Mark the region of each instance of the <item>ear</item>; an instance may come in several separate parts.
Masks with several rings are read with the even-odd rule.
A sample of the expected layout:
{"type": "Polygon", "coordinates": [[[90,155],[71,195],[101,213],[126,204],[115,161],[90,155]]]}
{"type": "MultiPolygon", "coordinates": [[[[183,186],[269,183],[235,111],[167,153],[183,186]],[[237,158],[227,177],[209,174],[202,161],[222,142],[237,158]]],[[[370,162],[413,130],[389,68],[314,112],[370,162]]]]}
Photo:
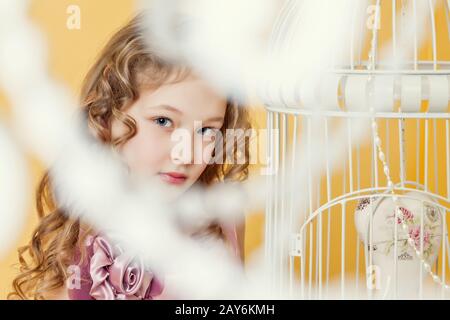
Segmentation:
{"type": "Polygon", "coordinates": [[[90,136],[97,140],[97,141],[104,142],[108,142],[110,138],[109,133],[110,131],[107,124],[106,120],[100,117],[96,118],[97,126],[101,126],[99,128],[95,126],[95,124],[91,121],[87,112],[86,110],[86,117],[85,119],[87,128],[90,136]]]}

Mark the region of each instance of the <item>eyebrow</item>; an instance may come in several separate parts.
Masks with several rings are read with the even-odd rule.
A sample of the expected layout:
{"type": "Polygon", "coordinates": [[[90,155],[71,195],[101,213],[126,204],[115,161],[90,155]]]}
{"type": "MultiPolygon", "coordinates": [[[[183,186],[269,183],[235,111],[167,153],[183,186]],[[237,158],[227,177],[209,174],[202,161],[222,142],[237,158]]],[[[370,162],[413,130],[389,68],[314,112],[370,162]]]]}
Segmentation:
{"type": "Polygon", "coordinates": [[[220,122],[224,121],[224,117],[219,116],[217,117],[210,118],[205,120],[205,122],[220,122]]]}
{"type": "MultiPolygon", "coordinates": [[[[155,105],[157,106],[152,106],[148,108],[155,109],[163,109],[171,111],[179,114],[183,114],[183,112],[176,108],[170,105],[155,105]]],[[[220,116],[216,116],[218,117],[213,117],[205,120],[204,122],[220,122],[224,121],[224,117],[220,116]]]]}
{"type": "Polygon", "coordinates": [[[178,109],[172,106],[168,105],[158,105],[156,106],[152,106],[149,108],[154,109],[164,109],[180,114],[182,114],[182,112],[178,109]]]}

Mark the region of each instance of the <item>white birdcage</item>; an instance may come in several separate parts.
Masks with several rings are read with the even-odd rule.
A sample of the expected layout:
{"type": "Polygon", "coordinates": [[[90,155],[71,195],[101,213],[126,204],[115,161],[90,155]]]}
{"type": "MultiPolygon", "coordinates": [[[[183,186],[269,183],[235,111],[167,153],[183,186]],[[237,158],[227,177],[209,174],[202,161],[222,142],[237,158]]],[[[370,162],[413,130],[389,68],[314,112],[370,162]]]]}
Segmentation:
{"type": "MultiPolygon", "coordinates": [[[[448,227],[446,221],[450,207],[450,115],[449,111],[450,37],[449,0],[424,0],[382,1],[370,1],[363,20],[355,14],[350,22],[354,28],[367,29],[367,19],[373,19],[373,28],[351,36],[348,64],[340,64],[321,82],[318,90],[322,109],[318,112],[301,97],[296,104],[267,104],[268,152],[274,174],[267,178],[272,191],[268,194],[266,211],[265,248],[266,257],[271,269],[273,287],[281,292],[289,292],[293,296],[307,299],[326,298],[450,298],[448,227]],[[330,137],[338,126],[346,131],[345,159],[333,167],[329,150],[330,137]],[[312,170],[307,169],[315,163],[308,155],[304,163],[295,157],[300,147],[309,155],[312,149],[321,148],[325,151],[325,167],[320,176],[315,178],[312,170]],[[306,194],[298,195],[295,190],[287,191],[288,171],[306,165],[306,194]],[[368,119],[368,139],[353,135],[360,119],[368,119]],[[284,235],[281,227],[286,221],[289,226],[289,243],[277,245],[277,241],[284,235]],[[381,47],[389,48],[389,55],[397,60],[395,65],[383,60],[381,47]],[[410,46],[398,62],[405,35],[410,46]],[[298,224],[294,218],[304,214],[305,219],[298,224]],[[294,207],[301,196],[303,208],[294,207]],[[383,41],[392,45],[382,47],[383,41]],[[402,28],[410,29],[402,35],[402,28]]],[[[275,31],[276,38],[286,33],[295,18],[296,1],[287,1],[275,31]]]]}

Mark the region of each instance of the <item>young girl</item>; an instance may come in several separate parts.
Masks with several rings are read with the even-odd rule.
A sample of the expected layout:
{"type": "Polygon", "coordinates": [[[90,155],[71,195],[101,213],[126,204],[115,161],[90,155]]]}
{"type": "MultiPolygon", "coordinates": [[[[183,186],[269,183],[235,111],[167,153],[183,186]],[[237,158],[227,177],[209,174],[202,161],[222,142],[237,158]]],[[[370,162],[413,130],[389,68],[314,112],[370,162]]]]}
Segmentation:
{"type": "MultiPolygon", "coordinates": [[[[214,146],[207,151],[203,161],[187,161],[180,163],[171,152],[173,145],[170,134],[177,128],[187,129],[192,135],[213,138],[220,132],[223,136],[225,146],[227,137],[224,132],[228,129],[249,129],[250,125],[245,108],[239,107],[235,102],[223,98],[186,67],[172,65],[158,56],[146,46],[143,28],[143,15],[139,15],[113,36],[86,77],[81,94],[82,110],[87,121],[87,127],[96,139],[117,151],[129,169],[130,174],[146,177],[156,177],[165,191],[176,197],[184,193],[194,185],[209,186],[224,180],[245,180],[248,174],[248,141],[244,144],[245,160],[244,164],[208,163],[214,155],[214,146]]],[[[47,172],[43,177],[37,190],[36,205],[40,220],[29,244],[19,249],[20,274],[13,281],[14,290],[8,297],[24,299],[50,299],[59,298],[82,299],[153,299],[164,298],[164,280],[143,267],[135,260],[125,259],[126,255],[100,230],[94,230],[82,221],[72,218],[63,211],[52,195],[51,181],[47,172]],[[70,267],[79,266],[81,278],[80,286],[67,286],[71,277],[70,267]]],[[[213,222],[204,229],[192,231],[189,235],[197,239],[213,236],[223,241],[232,253],[242,259],[242,224],[231,228],[213,222]]],[[[233,143],[233,160],[238,152],[238,147],[233,143]]]]}

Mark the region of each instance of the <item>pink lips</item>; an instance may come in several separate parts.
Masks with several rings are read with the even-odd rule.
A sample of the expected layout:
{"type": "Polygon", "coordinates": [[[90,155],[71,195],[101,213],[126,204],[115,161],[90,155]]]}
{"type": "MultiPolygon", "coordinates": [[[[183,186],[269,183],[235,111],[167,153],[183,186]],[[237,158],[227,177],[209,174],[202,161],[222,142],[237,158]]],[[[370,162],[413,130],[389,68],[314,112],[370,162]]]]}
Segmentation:
{"type": "Polygon", "coordinates": [[[187,178],[187,176],[183,174],[174,172],[169,172],[167,173],[161,173],[159,174],[163,180],[171,184],[179,185],[185,182],[187,178]]]}

